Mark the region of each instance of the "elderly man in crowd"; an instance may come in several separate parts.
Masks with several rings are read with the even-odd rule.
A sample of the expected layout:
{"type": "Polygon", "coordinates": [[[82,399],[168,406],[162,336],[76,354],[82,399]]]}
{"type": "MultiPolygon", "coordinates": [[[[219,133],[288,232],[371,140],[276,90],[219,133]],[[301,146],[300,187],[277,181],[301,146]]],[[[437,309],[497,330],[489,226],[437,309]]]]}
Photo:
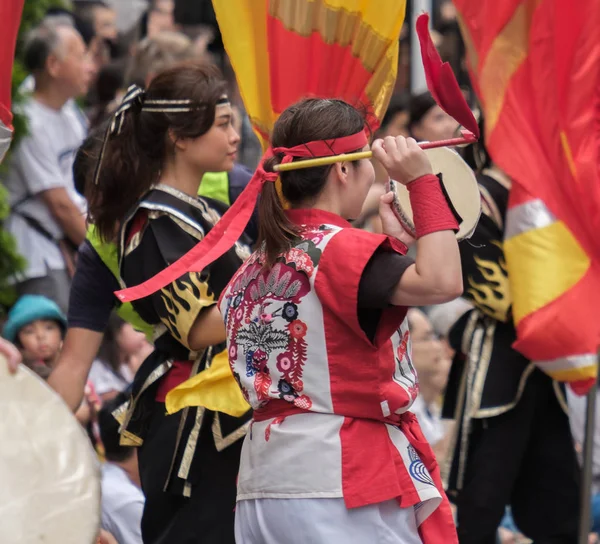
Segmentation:
{"type": "Polygon", "coordinates": [[[86,233],[84,200],[76,193],[73,185],[72,168],[75,153],[86,134],[88,124],[73,100],[86,94],[92,77],[93,67],[89,60],[85,44],[75,29],[59,19],[54,22],[48,20],[32,31],[25,44],[25,64],[35,80],[35,89],[23,108],[28,124],[28,133],[13,149],[7,175],[3,181],[9,192],[10,215],[6,224],[7,230],[15,237],[18,249],[28,262],[24,273],[18,276],[16,285],[19,295],[27,293],[42,294],[55,300],[65,312],[67,308],[74,250],[85,238],[86,233]]]}

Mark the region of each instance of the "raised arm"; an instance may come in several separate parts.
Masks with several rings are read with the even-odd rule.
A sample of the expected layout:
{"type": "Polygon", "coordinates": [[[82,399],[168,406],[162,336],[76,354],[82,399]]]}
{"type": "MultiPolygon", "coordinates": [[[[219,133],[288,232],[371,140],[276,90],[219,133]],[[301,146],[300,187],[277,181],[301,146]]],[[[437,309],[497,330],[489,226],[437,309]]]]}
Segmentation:
{"type": "MultiPolygon", "coordinates": [[[[413,138],[389,137],[384,140],[375,141],[372,148],[374,156],[381,162],[393,179],[405,185],[409,191],[417,236],[417,253],[416,262],[405,271],[397,285],[391,300],[393,305],[404,306],[412,306],[436,304],[449,301],[461,295],[463,288],[460,255],[455,234],[458,224],[445,199],[438,178],[434,176],[431,165],[426,155],[413,138]]],[[[382,196],[381,214],[384,232],[406,242],[406,233],[392,211],[392,194],[382,196]]]]}

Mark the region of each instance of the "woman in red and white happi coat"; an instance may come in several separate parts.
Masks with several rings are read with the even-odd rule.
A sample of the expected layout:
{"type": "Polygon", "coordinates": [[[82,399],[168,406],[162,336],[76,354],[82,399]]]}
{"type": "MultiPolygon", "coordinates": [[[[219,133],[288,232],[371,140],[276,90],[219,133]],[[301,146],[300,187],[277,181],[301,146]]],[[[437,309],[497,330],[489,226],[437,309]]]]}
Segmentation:
{"type": "Polygon", "coordinates": [[[235,539],[240,543],[457,543],[452,515],[440,481],[438,465],[410,408],[418,393],[418,379],[411,361],[410,335],[405,317],[408,306],[440,303],[457,297],[462,288],[459,252],[454,232],[459,227],[427,158],[413,139],[388,138],[374,142],[373,153],[393,178],[409,187],[417,234],[417,262],[405,256],[407,236],[391,211],[391,193],[382,197],[381,210],[385,236],[354,229],[347,220],[358,216],[375,175],[370,161],[364,160],[283,172],[279,189],[290,209],[284,210],[272,170],[275,164],[313,156],[335,155],[368,149],[363,117],[351,106],[339,100],[307,99],[285,110],[274,127],[272,156],[261,169],[263,185],[259,208],[262,245],[236,273],[221,297],[220,308],[226,323],[230,363],[236,380],[254,411],[254,420],[243,447],[238,484],[235,539]]]}

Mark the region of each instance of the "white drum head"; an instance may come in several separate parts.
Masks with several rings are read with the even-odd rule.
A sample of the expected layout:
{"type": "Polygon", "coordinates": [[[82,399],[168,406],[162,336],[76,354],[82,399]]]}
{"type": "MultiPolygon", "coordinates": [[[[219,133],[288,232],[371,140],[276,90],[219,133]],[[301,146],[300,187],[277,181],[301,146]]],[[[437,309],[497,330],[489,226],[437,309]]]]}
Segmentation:
{"type": "Polygon", "coordinates": [[[99,462],[83,429],[59,396],[41,379],[22,364],[15,375],[9,375],[6,360],[0,356],[0,542],[8,544],[94,544],[100,526],[100,489],[99,462]]]}
{"type": "MultiPolygon", "coordinates": [[[[443,178],[443,184],[453,205],[462,219],[460,229],[456,235],[458,240],[467,239],[473,234],[481,213],[481,202],[479,189],[475,175],[472,170],[462,158],[453,150],[449,148],[433,148],[425,151],[433,167],[434,174],[441,173],[443,178]]],[[[390,180],[390,189],[394,194],[394,210],[398,218],[409,234],[415,236],[413,217],[408,190],[400,183],[390,180]]]]}

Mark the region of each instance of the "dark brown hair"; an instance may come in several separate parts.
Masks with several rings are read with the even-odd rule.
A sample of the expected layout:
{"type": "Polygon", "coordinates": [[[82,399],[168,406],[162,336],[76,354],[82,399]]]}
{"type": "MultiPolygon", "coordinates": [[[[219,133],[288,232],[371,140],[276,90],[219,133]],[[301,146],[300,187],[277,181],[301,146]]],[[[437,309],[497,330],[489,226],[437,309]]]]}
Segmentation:
{"type": "MultiPolygon", "coordinates": [[[[341,100],[309,98],[292,105],[283,112],[275,124],[272,136],[272,147],[292,147],[313,141],[343,137],[357,133],[365,128],[365,116],[354,107],[341,100]]],[[[274,183],[267,183],[263,188],[259,204],[259,246],[263,243],[268,265],[272,265],[279,254],[285,252],[291,245],[292,240],[298,235],[297,230],[287,217],[274,183]]],[[[333,165],[283,172],[280,177],[283,196],[294,208],[309,200],[316,198],[323,189],[333,165]]],[[[273,171],[274,166],[282,161],[283,154],[276,154],[264,163],[265,172],[273,171]]]]}
{"type": "Polygon", "coordinates": [[[194,108],[191,112],[163,112],[143,111],[141,103],[136,104],[126,113],[120,133],[109,137],[103,159],[97,184],[86,183],[86,196],[89,208],[89,219],[96,227],[102,240],[113,240],[119,224],[139,199],[157,180],[164,161],[174,151],[170,135],[177,139],[196,138],[206,133],[213,126],[216,104],[225,91],[226,87],[216,67],[193,63],[186,63],[171,67],[158,74],[149,85],[145,96],[145,100],[192,100],[194,108]]]}

